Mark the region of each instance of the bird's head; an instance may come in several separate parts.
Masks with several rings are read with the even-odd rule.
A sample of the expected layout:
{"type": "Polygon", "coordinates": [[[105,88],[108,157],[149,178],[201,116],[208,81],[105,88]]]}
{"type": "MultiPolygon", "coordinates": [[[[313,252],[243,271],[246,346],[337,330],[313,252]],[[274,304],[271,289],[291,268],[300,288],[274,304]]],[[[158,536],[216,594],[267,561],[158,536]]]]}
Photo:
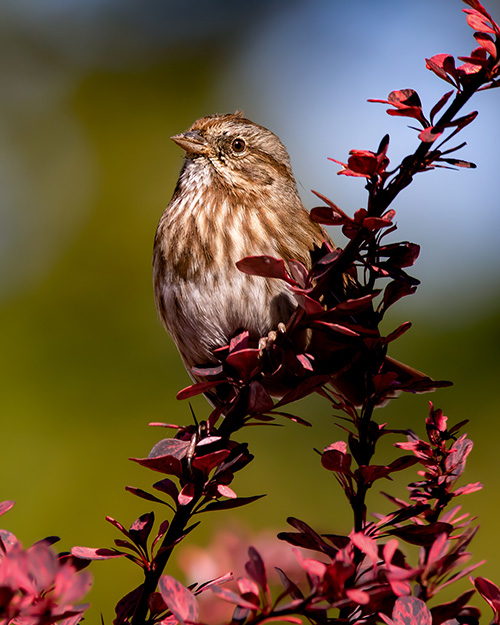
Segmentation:
{"type": "Polygon", "coordinates": [[[277,136],[267,129],[243,117],[242,112],[233,114],[215,115],[199,119],[185,132],[173,136],[172,140],[185,150],[187,161],[191,167],[200,168],[206,173],[210,172],[213,182],[219,182],[227,188],[248,190],[250,188],[257,192],[269,192],[273,186],[290,186],[290,181],[295,186],[289,158],[286,149],[277,136]]]}

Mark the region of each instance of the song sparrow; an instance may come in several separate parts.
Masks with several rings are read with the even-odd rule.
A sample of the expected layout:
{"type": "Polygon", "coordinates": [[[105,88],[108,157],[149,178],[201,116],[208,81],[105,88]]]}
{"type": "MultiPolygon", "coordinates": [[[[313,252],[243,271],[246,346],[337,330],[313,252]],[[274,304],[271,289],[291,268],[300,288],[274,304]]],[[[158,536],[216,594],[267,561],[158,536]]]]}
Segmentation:
{"type": "Polygon", "coordinates": [[[213,349],[228,343],[231,337],[240,329],[249,330],[251,338],[263,337],[289,318],[297,304],[283,281],[247,275],[237,269],[236,262],[246,256],[268,255],[288,260],[295,259],[310,267],[311,263],[310,250],[330,238],[322,227],[311,220],[299,197],[287,150],[275,134],[238,113],[214,115],[197,120],[189,130],[171,138],[187,153],[172,199],[161,217],[155,237],[153,262],[155,299],[160,318],[175,342],[188,372],[195,365],[214,362],[213,349]]]}
{"type": "MultiPolygon", "coordinates": [[[[287,151],[276,135],[238,113],[215,115],[198,119],[189,130],[171,138],[187,153],[172,199],[161,217],[155,237],[153,259],[155,299],[160,318],[176,344],[188,372],[196,379],[191,367],[216,362],[213,350],[227,344],[239,330],[248,330],[251,338],[256,340],[275,330],[280,322],[287,322],[296,307],[296,302],[286,285],[280,280],[248,275],[238,270],[236,262],[247,256],[269,255],[287,261],[294,259],[311,268],[311,250],[325,241],[334,246],[325,230],[312,220],[300,200],[287,151]]],[[[361,355],[359,349],[336,350],[334,363],[323,334],[313,332],[308,339],[317,344],[316,361],[332,378],[332,384],[353,403],[362,404],[366,396],[366,365],[373,354],[361,355]]],[[[399,381],[430,380],[418,371],[382,355],[375,355],[375,369],[384,361],[384,371],[396,371],[399,381]]],[[[353,296],[359,286],[354,278],[340,275],[339,288],[346,290],[343,295],[353,296]]]]}

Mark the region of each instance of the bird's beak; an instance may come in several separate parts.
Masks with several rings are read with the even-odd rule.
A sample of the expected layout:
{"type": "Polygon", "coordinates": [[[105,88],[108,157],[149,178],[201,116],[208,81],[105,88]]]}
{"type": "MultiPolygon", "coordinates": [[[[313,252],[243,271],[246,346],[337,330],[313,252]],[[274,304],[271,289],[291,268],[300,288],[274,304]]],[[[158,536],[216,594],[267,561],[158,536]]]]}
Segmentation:
{"type": "Polygon", "coordinates": [[[188,131],[171,137],[171,139],[183,149],[184,149],[187,155],[200,155],[208,153],[208,142],[198,131],[188,131]]]}

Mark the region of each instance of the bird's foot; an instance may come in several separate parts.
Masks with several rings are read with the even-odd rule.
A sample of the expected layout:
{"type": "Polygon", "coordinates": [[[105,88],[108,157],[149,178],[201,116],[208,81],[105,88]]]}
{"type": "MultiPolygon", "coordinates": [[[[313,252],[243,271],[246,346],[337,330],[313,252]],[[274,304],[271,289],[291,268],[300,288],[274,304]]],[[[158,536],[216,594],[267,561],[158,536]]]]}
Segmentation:
{"type": "Polygon", "coordinates": [[[279,322],[277,330],[270,331],[266,337],[261,337],[259,340],[258,346],[261,356],[264,351],[270,349],[276,340],[279,334],[284,334],[286,331],[286,326],[283,322],[279,322]]]}

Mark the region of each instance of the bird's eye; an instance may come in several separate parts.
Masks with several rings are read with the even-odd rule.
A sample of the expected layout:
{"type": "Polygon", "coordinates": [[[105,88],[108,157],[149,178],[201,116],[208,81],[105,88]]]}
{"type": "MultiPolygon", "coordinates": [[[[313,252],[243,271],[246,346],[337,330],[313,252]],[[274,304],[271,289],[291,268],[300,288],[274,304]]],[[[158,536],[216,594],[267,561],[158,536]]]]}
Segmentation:
{"type": "Polygon", "coordinates": [[[235,138],[232,142],[231,146],[234,152],[240,154],[244,152],[246,148],[246,144],[244,140],[240,138],[235,138]]]}

